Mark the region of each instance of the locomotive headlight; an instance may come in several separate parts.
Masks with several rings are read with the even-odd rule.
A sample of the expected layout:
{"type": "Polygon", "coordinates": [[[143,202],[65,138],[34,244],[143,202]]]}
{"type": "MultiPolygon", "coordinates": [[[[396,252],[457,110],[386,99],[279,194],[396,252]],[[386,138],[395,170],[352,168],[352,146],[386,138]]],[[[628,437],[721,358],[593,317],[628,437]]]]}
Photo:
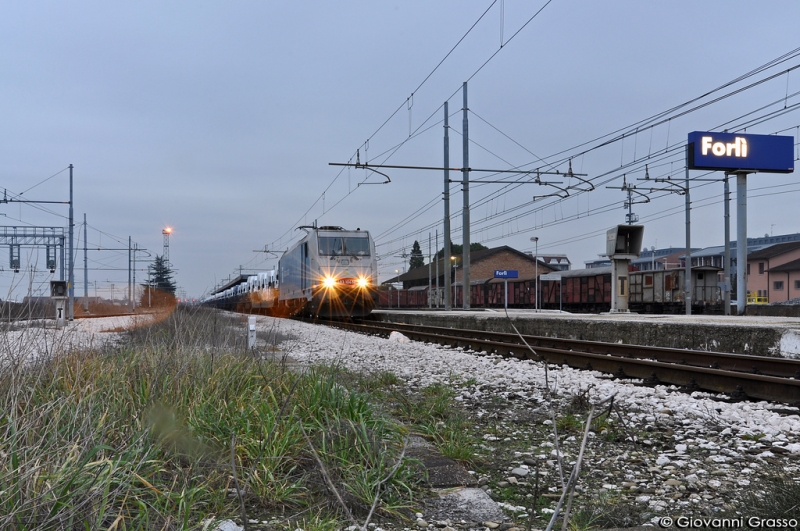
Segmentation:
{"type": "Polygon", "coordinates": [[[323,280],[323,286],[326,288],[330,289],[336,286],[336,282],[335,278],[328,276],[326,276],[323,280]]]}
{"type": "Polygon", "coordinates": [[[369,284],[369,278],[363,277],[359,277],[357,283],[360,288],[364,288],[368,286],[369,284]]]}

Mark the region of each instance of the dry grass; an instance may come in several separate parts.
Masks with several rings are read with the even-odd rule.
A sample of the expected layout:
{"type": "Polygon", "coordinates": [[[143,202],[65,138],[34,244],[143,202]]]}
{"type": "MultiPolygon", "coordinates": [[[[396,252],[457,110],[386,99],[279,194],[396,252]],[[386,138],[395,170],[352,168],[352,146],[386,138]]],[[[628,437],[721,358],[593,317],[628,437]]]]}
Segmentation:
{"type": "Polygon", "coordinates": [[[331,367],[298,375],[280,362],[267,361],[257,352],[246,352],[242,318],[204,309],[179,307],[155,324],[126,331],[124,341],[117,345],[44,358],[25,364],[11,364],[0,377],[0,529],[200,529],[207,518],[303,514],[313,506],[320,528],[329,527],[348,513],[362,519],[373,508],[381,515],[396,515],[410,505],[415,480],[398,459],[404,431],[384,416],[375,413],[365,394],[349,391],[339,383],[341,372],[331,367]],[[330,502],[332,489],[339,493],[345,506],[330,502]]]}

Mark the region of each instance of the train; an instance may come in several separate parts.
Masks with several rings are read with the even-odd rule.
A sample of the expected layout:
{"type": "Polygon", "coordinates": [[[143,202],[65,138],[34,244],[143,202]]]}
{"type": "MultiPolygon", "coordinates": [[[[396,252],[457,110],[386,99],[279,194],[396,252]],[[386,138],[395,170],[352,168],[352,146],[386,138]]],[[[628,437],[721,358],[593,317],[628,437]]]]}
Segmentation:
{"type": "MultiPolygon", "coordinates": [[[[546,280],[533,278],[521,278],[508,281],[508,308],[536,308],[537,286],[539,294],[539,308],[579,313],[599,313],[611,311],[612,267],[597,267],[587,269],[559,271],[560,280],[546,280]]],[[[645,271],[629,271],[629,310],[636,313],[677,314],[685,312],[684,282],[686,271],[682,268],[645,271]]],[[[724,314],[724,301],[718,278],[720,269],[712,267],[692,268],[692,313],[724,314]]],[[[428,289],[427,285],[400,290],[386,286],[379,294],[379,308],[423,308],[444,306],[442,290],[428,289]]],[[[470,306],[474,308],[502,308],[506,305],[504,279],[491,279],[470,282],[470,306]]],[[[453,291],[453,308],[460,308],[463,303],[463,286],[457,282],[453,291]]]]}
{"type": "Polygon", "coordinates": [[[378,271],[375,244],[368,230],[347,230],[339,226],[315,226],[298,226],[306,234],[280,257],[277,269],[248,276],[240,276],[201,301],[206,306],[232,311],[285,317],[297,315],[334,318],[363,318],[370,314],[377,304],[377,291],[378,271]]]}

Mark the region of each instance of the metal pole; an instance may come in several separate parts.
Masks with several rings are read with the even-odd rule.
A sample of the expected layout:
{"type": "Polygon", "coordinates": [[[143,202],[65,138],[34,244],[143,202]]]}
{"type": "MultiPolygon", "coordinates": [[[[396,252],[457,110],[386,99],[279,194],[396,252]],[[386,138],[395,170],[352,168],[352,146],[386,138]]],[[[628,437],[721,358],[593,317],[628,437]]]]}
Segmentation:
{"type": "Polygon", "coordinates": [[[535,308],[538,313],[539,305],[538,282],[538,237],[536,237],[535,244],[535,308]]]}
{"type": "Polygon", "coordinates": [[[730,195],[728,174],[725,175],[724,182],[724,209],[725,213],[724,236],[725,243],[724,260],[723,268],[724,272],[724,282],[725,286],[724,297],[724,315],[730,315],[731,311],[730,301],[731,297],[731,279],[730,272],[731,259],[730,255],[731,251],[730,246],[730,195]]]}
{"type": "MultiPolygon", "coordinates": [[[[458,263],[454,264],[454,283],[456,283],[453,288],[454,292],[454,305],[457,304],[457,264],[458,263]]],[[[463,278],[463,274],[462,272],[462,276],[463,278]]]]}
{"type": "Polygon", "coordinates": [[[685,280],[685,304],[686,316],[691,315],[692,283],[691,270],[692,266],[691,261],[690,230],[691,229],[690,214],[689,168],[689,145],[687,145],[686,150],[685,193],[685,207],[686,229],[686,251],[685,280]]]}
{"type": "Polygon", "coordinates": [[[462,127],[463,139],[462,143],[463,157],[463,212],[462,229],[463,233],[462,268],[463,287],[462,291],[463,305],[463,309],[467,310],[470,309],[470,222],[469,199],[469,156],[467,86],[467,82],[463,82],[463,116],[462,127]]]}
{"type": "Polygon", "coordinates": [[[138,243],[134,245],[133,256],[132,265],[133,263],[132,270],[132,287],[133,291],[132,298],[132,308],[135,312],[136,305],[135,296],[135,272],[136,268],[135,264],[136,260],[136,252],[138,248],[138,243]]]}
{"type": "Polygon", "coordinates": [[[132,272],[132,255],[131,236],[129,236],[128,255],[128,261],[129,265],[128,274],[128,299],[132,311],[133,309],[133,295],[132,272]]]}
{"type": "Polygon", "coordinates": [[[444,303],[446,311],[452,311],[452,289],[450,259],[451,251],[450,228],[450,208],[449,175],[449,131],[448,102],[444,102],[444,107],[444,216],[444,253],[443,258],[444,264],[444,280],[445,298],[444,303]]]}
{"type": "Polygon", "coordinates": [[[627,218],[628,220],[628,224],[631,225],[633,224],[632,201],[632,191],[630,188],[627,190],[628,196],[628,214],[627,218]]]}
{"type": "Polygon", "coordinates": [[[68,300],[67,317],[70,322],[74,319],[74,227],[73,204],[73,165],[69,164],[69,171],[70,198],[69,203],[69,240],[68,273],[68,300]]]}
{"type": "Polygon", "coordinates": [[[431,310],[432,304],[431,295],[432,295],[431,291],[432,283],[432,275],[431,252],[431,234],[429,231],[429,275],[428,298],[428,306],[431,310]]]}
{"type": "Polygon", "coordinates": [[[744,315],[747,302],[747,194],[746,173],[740,173],[736,175],[737,179],[737,291],[737,314],[744,315]]]}
{"type": "MultiPolygon", "coordinates": [[[[437,257],[436,263],[436,275],[435,279],[436,295],[436,308],[439,309],[439,263],[437,257]]],[[[437,255],[438,257],[438,228],[436,231],[435,247],[437,251],[437,255]]]]}
{"type": "Polygon", "coordinates": [[[507,309],[508,289],[508,283],[507,279],[504,279],[505,288],[505,292],[504,307],[506,311],[507,309]]]}
{"type": "Polygon", "coordinates": [[[88,231],[87,226],[86,213],[84,213],[84,306],[84,311],[88,313],[89,304],[88,303],[88,249],[87,251],[88,243],[88,231]]]}

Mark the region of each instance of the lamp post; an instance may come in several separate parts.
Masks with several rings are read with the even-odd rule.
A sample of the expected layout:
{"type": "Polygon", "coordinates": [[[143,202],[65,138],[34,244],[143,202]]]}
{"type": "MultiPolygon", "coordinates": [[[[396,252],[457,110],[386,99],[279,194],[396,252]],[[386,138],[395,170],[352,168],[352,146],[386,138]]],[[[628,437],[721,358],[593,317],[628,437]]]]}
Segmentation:
{"type": "Polygon", "coordinates": [[[172,231],[172,227],[167,227],[162,229],[163,241],[163,254],[162,258],[168,266],[170,261],[169,256],[169,237],[172,231]]]}
{"type": "Polygon", "coordinates": [[[534,256],[535,262],[535,309],[538,313],[539,305],[538,280],[538,242],[539,238],[535,236],[530,238],[530,242],[531,241],[535,243],[535,252],[534,256]]]}

